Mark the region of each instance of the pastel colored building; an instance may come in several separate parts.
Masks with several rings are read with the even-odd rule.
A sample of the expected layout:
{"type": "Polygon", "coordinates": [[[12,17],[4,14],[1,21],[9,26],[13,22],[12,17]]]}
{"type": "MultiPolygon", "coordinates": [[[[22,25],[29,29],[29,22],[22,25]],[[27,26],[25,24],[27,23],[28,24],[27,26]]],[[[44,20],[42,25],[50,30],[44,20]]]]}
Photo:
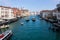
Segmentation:
{"type": "Polygon", "coordinates": [[[13,8],[13,11],[14,17],[20,17],[21,15],[21,10],[20,10],[17,8],[13,8]]]}
{"type": "Polygon", "coordinates": [[[18,17],[22,16],[21,15],[21,10],[20,10],[17,8],[13,8],[4,6],[0,6],[0,19],[12,19],[18,17]]]}
{"type": "Polygon", "coordinates": [[[22,14],[21,12],[22,15],[20,16],[30,16],[30,14],[29,10],[25,9],[21,9],[22,14]]]}
{"type": "Polygon", "coordinates": [[[0,18],[2,19],[9,18],[13,18],[14,16],[13,11],[11,7],[0,6],[0,18]]]}

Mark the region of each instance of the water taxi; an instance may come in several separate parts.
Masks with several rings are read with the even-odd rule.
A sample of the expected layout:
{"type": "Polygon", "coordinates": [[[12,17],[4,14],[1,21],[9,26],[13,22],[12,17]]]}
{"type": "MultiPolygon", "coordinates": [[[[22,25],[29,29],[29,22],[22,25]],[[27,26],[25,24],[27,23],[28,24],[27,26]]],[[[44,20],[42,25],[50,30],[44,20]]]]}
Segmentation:
{"type": "Polygon", "coordinates": [[[33,16],[32,21],[36,21],[36,17],[35,19],[33,16]]]}
{"type": "Polygon", "coordinates": [[[30,19],[26,19],[27,23],[29,20],[30,19]]]}
{"type": "Polygon", "coordinates": [[[6,40],[12,35],[12,31],[10,30],[8,30],[6,31],[1,34],[0,35],[0,40],[6,40]]]}
{"type": "Polygon", "coordinates": [[[23,25],[25,23],[22,22],[19,24],[23,25]]]}

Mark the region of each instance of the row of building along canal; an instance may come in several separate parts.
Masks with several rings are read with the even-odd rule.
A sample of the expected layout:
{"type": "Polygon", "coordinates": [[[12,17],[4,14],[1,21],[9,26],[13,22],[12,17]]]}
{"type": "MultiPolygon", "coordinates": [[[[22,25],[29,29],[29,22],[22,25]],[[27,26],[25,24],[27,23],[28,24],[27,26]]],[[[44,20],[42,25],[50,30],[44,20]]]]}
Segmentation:
{"type": "Polygon", "coordinates": [[[9,28],[1,29],[0,28],[0,32],[2,32],[9,29],[12,30],[13,35],[10,37],[10,40],[60,40],[60,33],[58,32],[54,32],[54,31],[49,29],[49,27],[53,27],[53,26],[50,22],[46,22],[46,21],[41,19],[37,16],[29,16],[29,17],[25,17],[20,19],[17,21],[13,23],[9,24],[9,28]],[[28,18],[29,20],[26,19],[28,18]],[[31,19],[34,18],[36,19],[31,19]]]}

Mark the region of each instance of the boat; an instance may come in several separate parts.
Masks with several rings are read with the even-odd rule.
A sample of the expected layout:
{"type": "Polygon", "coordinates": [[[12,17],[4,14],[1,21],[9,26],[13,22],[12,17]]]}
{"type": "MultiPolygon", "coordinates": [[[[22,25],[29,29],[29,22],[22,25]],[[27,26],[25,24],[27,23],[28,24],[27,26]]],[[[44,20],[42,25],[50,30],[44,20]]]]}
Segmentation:
{"type": "Polygon", "coordinates": [[[19,24],[23,25],[25,23],[22,22],[19,24]]]}
{"type": "Polygon", "coordinates": [[[12,30],[8,30],[6,31],[1,34],[0,35],[0,40],[5,40],[9,39],[9,38],[12,34],[12,30]]]}
{"type": "Polygon", "coordinates": [[[9,28],[9,25],[2,25],[1,27],[0,25],[0,29],[9,28]]]}
{"type": "Polygon", "coordinates": [[[29,17],[27,17],[24,19],[28,22],[29,21],[29,17]]]}
{"type": "Polygon", "coordinates": [[[35,19],[33,16],[32,21],[36,21],[36,17],[35,19]]]}
{"type": "Polygon", "coordinates": [[[30,19],[26,19],[27,23],[29,20],[30,19]]]}

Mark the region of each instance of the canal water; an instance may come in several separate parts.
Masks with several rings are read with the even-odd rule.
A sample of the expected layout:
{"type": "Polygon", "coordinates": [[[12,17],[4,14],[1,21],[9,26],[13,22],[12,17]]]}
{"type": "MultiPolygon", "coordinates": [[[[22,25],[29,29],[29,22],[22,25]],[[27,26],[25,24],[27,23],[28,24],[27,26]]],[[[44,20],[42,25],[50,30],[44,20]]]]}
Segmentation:
{"type": "Polygon", "coordinates": [[[29,17],[29,19],[31,21],[28,22],[27,23],[25,19],[27,18],[23,18],[14,23],[10,24],[10,29],[12,30],[13,34],[11,38],[9,39],[12,40],[60,40],[60,33],[56,32],[52,32],[54,31],[47,29],[50,27],[52,27],[51,23],[45,22],[47,21],[42,20],[35,16],[36,17],[36,21],[34,22],[31,20],[33,16],[29,17]],[[21,25],[21,22],[25,24],[21,25]]]}

